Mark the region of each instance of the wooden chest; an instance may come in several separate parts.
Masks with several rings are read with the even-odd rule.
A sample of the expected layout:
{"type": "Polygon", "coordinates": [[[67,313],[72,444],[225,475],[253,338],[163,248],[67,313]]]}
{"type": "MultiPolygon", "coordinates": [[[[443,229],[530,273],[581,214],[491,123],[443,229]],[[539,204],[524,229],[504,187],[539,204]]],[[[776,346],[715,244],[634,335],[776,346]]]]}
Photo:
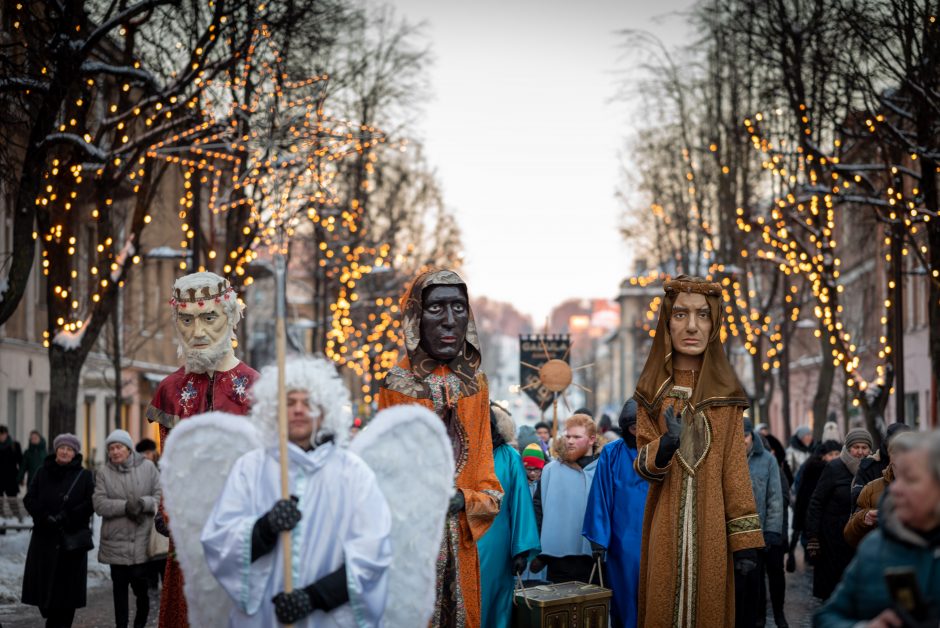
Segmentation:
{"type": "Polygon", "coordinates": [[[611,590],[595,585],[578,582],[557,583],[531,587],[524,590],[531,610],[526,604],[522,591],[515,592],[514,628],[607,628],[611,595],[611,590]]]}

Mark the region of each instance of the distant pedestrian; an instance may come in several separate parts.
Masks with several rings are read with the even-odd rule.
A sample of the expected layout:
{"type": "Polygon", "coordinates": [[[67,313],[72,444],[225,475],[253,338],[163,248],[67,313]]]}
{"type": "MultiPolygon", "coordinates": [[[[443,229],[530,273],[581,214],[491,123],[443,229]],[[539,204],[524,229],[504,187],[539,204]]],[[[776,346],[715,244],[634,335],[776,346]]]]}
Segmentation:
{"type": "Polygon", "coordinates": [[[894,461],[895,478],[888,495],[881,501],[878,529],[867,536],[859,547],[858,552],[832,596],[816,613],[813,625],[819,628],[838,628],[860,626],[895,627],[940,626],[940,507],[940,433],[934,431],[917,440],[914,449],[905,453],[899,453],[894,461]],[[918,610],[920,617],[912,617],[901,607],[914,605],[914,588],[918,589],[924,608],[918,610]],[[901,576],[900,586],[892,587],[885,576],[889,569],[901,576]]]}
{"type": "Polygon", "coordinates": [[[509,628],[512,616],[512,602],[516,577],[525,573],[529,560],[540,553],[539,537],[531,496],[519,454],[508,442],[515,436],[515,426],[510,415],[499,406],[491,402],[490,409],[491,433],[495,471],[504,492],[499,512],[487,532],[477,541],[480,565],[481,587],[481,626],[496,628],[509,628]]]}
{"type": "Polygon", "coordinates": [[[545,422],[538,422],[535,426],[535,431],[541,445],[543,452],[548,460],[551,458],[550,454],[552,442],[551,431],[551,426],[545,422]]]}
{"type": "Polygon", "coordinates": [[[776,459],[781,472],[785,475],[786,481],[788,488],[793,482],[793,474],[795,471],[790,468],[786,461],[786,450],[783,446],[780,440],[775,437],[769,430],[769,425],[762,423],[755,425],[755,432],[759,433],[763,440],[765,446],[765,450],[769,451],[776,459]]]}
{"type": "Polygon", "coordinates": [[[794,550],[798,539],[805,548],[808,539],[805,538],[806,524],[806,518],[810,502],[821,475],[829,462],[838,458],[841,451],[841,444],[836,441],[825,441],[816,446],[814,454],[800,467],[796,480],[798,487],[794,509],[792,531],[792,537],[790,545],[790,555],[787,561],[787,571],[791,572],[795,571],[795,563],[794,550]]]}
{"type": "Polygon", "coordinates": [[[582,535],[582,531],[587,502],[598,455],[596,425],[591,417],[576,413],[567,420],[564,438],[558,440],[565,443],[564,453],[559,452],[559,458],[546,465],[542,473],[539,487],[533,499],[536,517],[539,525],[542,553],[532,561],[531,570],[537,572],[547,565],[549,581],[557,583],[571,580],[588,583],[595,559],[591,545],[582,535]]]}
{"type": "Polygon", "coordinates": [[[20,468],[23,461],[23,457],[20,445],[12,436],[5,425],[0,425],[0,498],[2,502],[0,506],[0,516],[5,516],[4,503],[8,504],[10,514],[22,522],[23,516],[19,507],[18,496],[20,480],[20,468]]]}
{"type": "MultiPolygon", "coordinates": [[[[156,530],[152,520],[148,554],[149,559],[148,568],[148,582],[150,589],[156,590],[165,571],[167,558],[169,550],[169,541],[168,536],[156,530]]],[[[136,444],[135,451],[154,464],[159,472],[159,462],[160,456],[156,442],[148,438],[143,438],[136,444]]]]}
{"type": "Polygon", "coordinates": [[[912,430],[908,424],[896,422],[888,426],[885,437],[878,450],[861,460],[852,485],[852,498],[853,508],[862,490],[868,483],[881,478],[884,471],[890,464],[890,456],[889,452],[890,442],[900,434],[912,430]]]}
{"type": "Polygon", "coordinates": [[[157,446],[156,442],[149,438],[143,438],[135,445],[134,450],[155,465],[159,464],[160,455],[157,446]]]}
{"type": "Polygon", "coordinates": [[[41,468],[45,459],[48,454],[46,442],[37,430],[33,430],[30,434],[29,444],[23,455],[23,462],[20,468],[19,475],[19,480],[21,485],[25,484],[27,488],[34,478],[39,469],[41,468]]]}
{"type": "Polygon", "coordinates": [[[536,490],[544,467],[546,463],[544,454],[538,444],[534,443],[527,446],[522,453],[522,461],[527,477],[530,496],[534,496],[536,490]]]}
{"type": "MultiPolygon", "coordinates": [[[[543,469],[546,463],[545,455],[540,444],[535,442],[526,446],[522,453],[522,460],[527,479],[527,483],[530,495],[533,498],[538,489],[543,469]]],[[[533,572],[528,565],[522,576],[523,582],[527,585],[545,582],[547,578],[547,569],[543,568],[539,571],[533,572]]]]}
{"type": "Polygon", "coordinates": [[[783,541],[784,515],[784,504],[780,468],[774,455],[765,448],[762,436],[752,428],[749,419],[744,419],[744,437],[748,455],[749,474],[766,547],[758,552],[757,570],[746,575],[736,575],[736,621],[739,626],[765,626],[767,589],[765,585],[765,574],[771,575],[771,598],[775,622],[778,628],[786,627],[787,623],[784,614],[784,598],[785,584],[782,561],[785,546],[783,541]],[[767,570],[771,563],[775,569],[767,570]],[[779,574],[776,569],[779,562],[779,574]]]}
{"type": "Polygon", "coordinates": [[[90,540],[90,523],[93,512],[92,498],[94,481],[90,472],[83,469],[80,442],[75,435],[66,433],[57,436],[53,442],[53,452],[47,457],[30,486],[24,500],[25,507],[33,519],[34,525],[27,555],[23,580],[22,603],[39,607],[42,617],[46,619],[46,628],[67,628],[71,626],[76,609],[86,606],[87,570],[87,556],[88,546],[79,544],[84,533],[90,540]]]}
{"type": "Polygon", "coordinates": [[[844,439],[843,436],[843,432],[841,428],[834,420],[828,420],[824,425],[821,440],[823,442],[830,440],[834,440],[842,443],[844,439]]]}
{"type": "Polygon", "coordinates": [[[861,459],[871,453],[872,439],[868,432],[860,427],[848,433],[842,450],[838,458],[828,463],[821,476],[811,499],[806,519],[807,553],[815,564],[814,572],[813,595],[823,600],[828,599],[854,555],[854,549],[845,540],[843,531],[853,509],[851,498],[851,483],[861,459]]]}
{"type": "Polygon", "coordinates": [[[160,500],[159,474],[155,465],[133,449],[134,445],[126,430],[113,430],[106,440],[108,460],[97,473],[93,500],[95,512],[103,518],[98,556],[99,563],[110,564],[116,628],[127,628],[129,619],[128,585],[136,596],[136,611],[133,628],[142,628],[146,625],[149,612],[148,579],[148,546],[153,525],[153,518],[160,500]]]}
{"type": "Polygon", "coordinates": [[[794,491],[799,489],[795,479],[800,469],[813,453],[814,445],[812,430],[807,426],[800,426],[794,433],[791,438],[788,446],[785,451],[786,457],[786,462],[794,477],[794,482],[791,483],[794,491]]]}
{"type": "Polygon", "coordinates": [[[624,403],[619,419],[621,438],[604,447],[598,460],[590,491],[583,524],[583,536],[591,542],[594,549],[600,548],[606,556],[606,585],[612,589],[611,624],[614,628],[635,628],[637,624],[637,612],[643,518],[649,483],[635,471],[634,462],[638,456],[636,436],[637,404],[633,398],[624,403]]]}

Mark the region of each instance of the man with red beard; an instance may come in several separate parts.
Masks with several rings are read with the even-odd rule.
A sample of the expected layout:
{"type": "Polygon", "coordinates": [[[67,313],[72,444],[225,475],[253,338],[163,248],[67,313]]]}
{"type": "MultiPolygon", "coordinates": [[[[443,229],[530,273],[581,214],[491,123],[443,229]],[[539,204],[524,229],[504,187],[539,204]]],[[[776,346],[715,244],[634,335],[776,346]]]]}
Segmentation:
{"type": "MultiPolygon", "coordinates": [[[[241,318],[244,306],[227,280],[211,272],[198,272],[180,278],[175,282],[171,301],[179,353],[185,364],[160,383],[147,410],[147,420],[160,424],[160,442],[165,443],[170,431],[181,421],[192,416],[215,410],[241,415],[247,414],[249,409],[249,389],[259,374],[235,357],[232,342],[235,326],[241,318]]],[[[166,565],[160,607],[159,624],[161,628],[184,628],[188,625],[182,573],[177,562],[171,558],[166,565]]],[[[157,529],[167,535],[162,506],[157,516],[157,529]]],[[[172,539],[169,556],[174,554],[172,539]]]]}
{"type": "Polygon", "coordinates": [[[567,419],[564,436],[565,446],[563,458],[554,460],[545,466],[533,499],[543,552],[531,562],[532,573],[540,571],[545,564],[548,568],[548,581],[556,583],[570,581],[588,582],[595,562],[591,544],[582,535],[584,517],[599,450],[595,423],[589,415],[576,414],[567,419]]]}

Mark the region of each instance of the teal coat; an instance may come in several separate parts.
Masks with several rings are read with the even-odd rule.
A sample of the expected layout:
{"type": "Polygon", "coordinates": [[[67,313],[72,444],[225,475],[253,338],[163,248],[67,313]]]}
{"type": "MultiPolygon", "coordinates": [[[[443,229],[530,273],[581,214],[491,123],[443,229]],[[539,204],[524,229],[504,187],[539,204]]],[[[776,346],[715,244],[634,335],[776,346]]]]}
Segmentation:
{"type": "Polygon", "coordinates": [[[34,446],[31,442],[23,454],[23,461],[20,467],[18,481],[22,482],[25,476],[27,480],[27,489],[38,471],[42,466],[45,459],[48,454],[45,439],[40,436],[40,442],[34,446]]]}
{"type": "Polygon", "coordinates": [[[511,619],[514,578],[512,574],[512,557],[521,554],[528,554],[529,560],[539,554],[541,550],[532,499],[520,455],[512,446],[505,444],[498,447],[494,452],[495,471],[504,493],[499,512],[488,530],[478,542],[481,584],[481,626],[496,628],[508,628],[511,619]]]}
{"type": "Polygon", "coordinates": [[[891,567],[909,567],[914,570],[922,596],[936,606],[940,601],[940,542],[928,543],[924,538],[903,526],[894,514],[890,496],[886,496],[881,503],[878,514],[885,524],[867,536],[860,545],[854,558],[846,570],[841,581],[830,598],[815,614],[813,625],[818,628],[850,628],[861,622],[867,622],[894,605],[884,578],[885,569],[891,567]]]}

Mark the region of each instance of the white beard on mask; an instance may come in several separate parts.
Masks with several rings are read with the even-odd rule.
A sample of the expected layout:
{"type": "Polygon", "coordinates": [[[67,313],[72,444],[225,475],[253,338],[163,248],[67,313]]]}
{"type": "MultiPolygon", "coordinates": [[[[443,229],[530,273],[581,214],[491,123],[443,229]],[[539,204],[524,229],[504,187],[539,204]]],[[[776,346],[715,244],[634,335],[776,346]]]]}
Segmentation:
{"type": "Polygon", "coordinates": [[[231,341],[227,333],[222,339],[206,348],[198,349],[183,349],[183,355],[185,362],[185,369],[187,373],[206,373],[210,371],[215,371],[218,365],[231,349],[231,341]]]}

